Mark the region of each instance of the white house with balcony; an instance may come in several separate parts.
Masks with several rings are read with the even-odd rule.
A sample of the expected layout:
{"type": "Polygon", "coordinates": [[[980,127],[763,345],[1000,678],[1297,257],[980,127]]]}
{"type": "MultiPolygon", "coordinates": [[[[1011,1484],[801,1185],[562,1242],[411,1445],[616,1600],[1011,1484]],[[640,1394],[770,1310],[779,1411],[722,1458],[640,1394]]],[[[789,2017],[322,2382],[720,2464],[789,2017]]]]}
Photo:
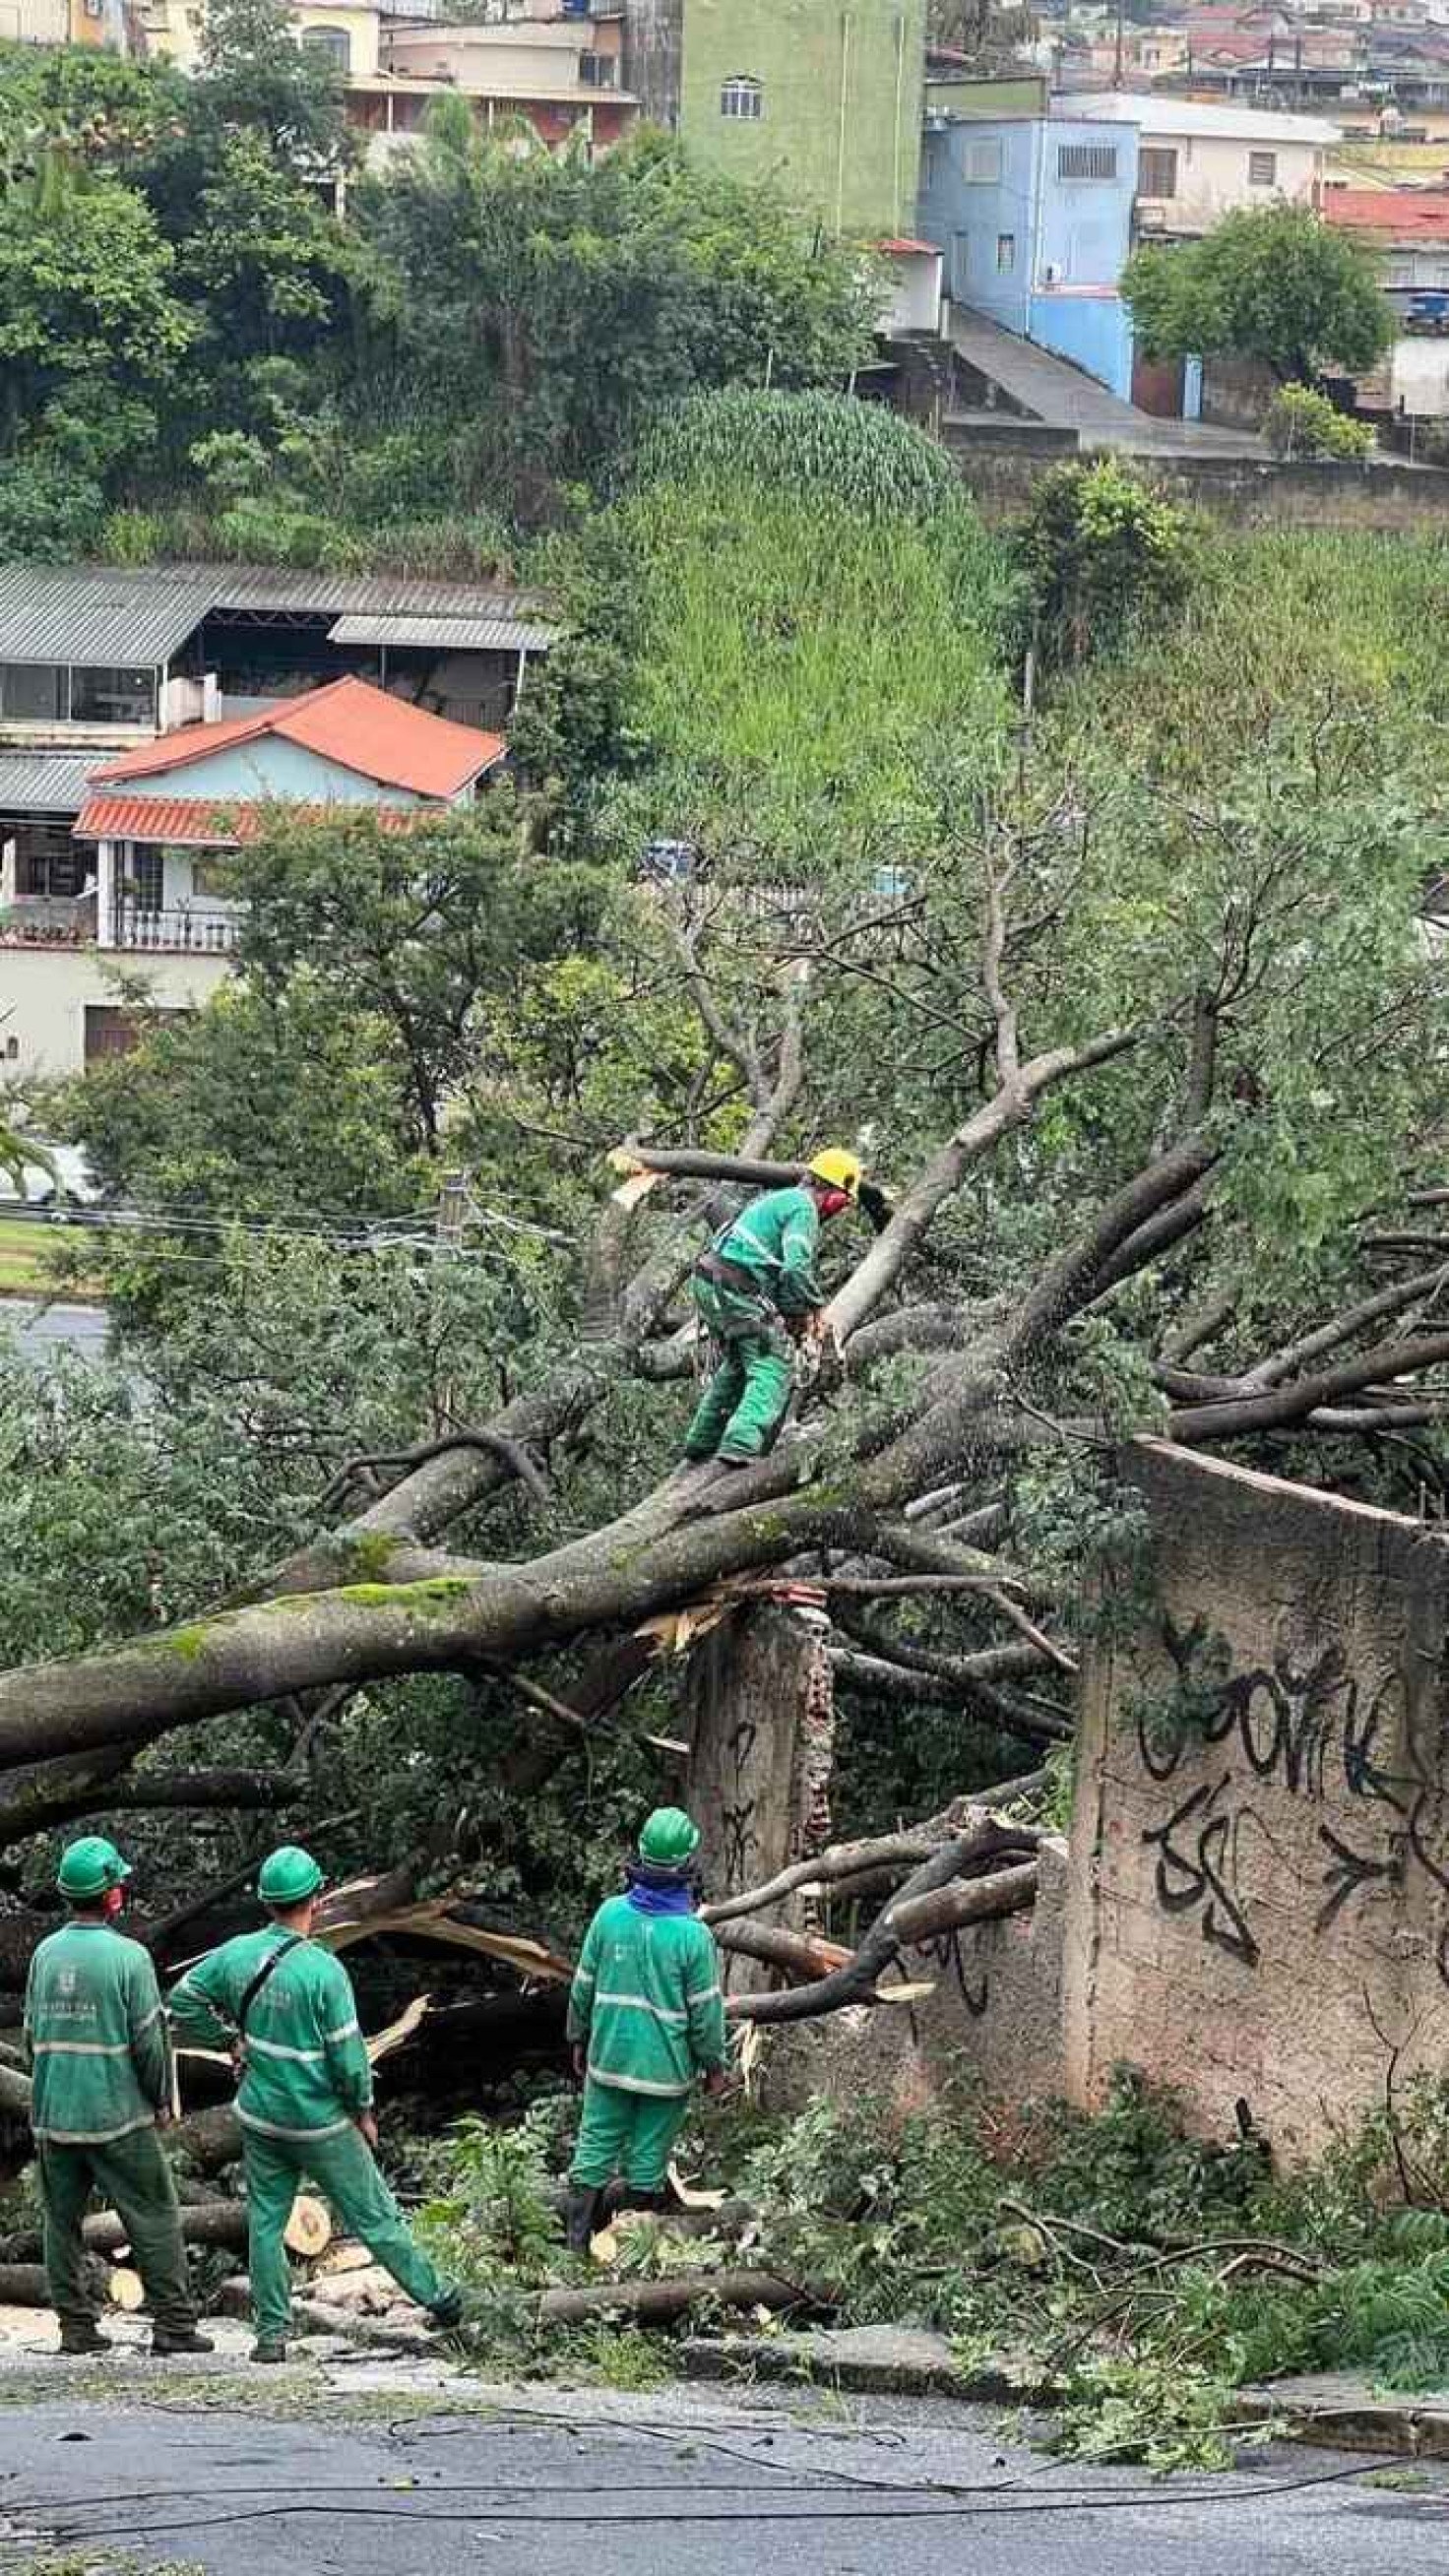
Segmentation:
{"type": "Polygon", "coordinates": [[[131,1043],[134,1027],[117,970],[139,970],[158,1009],[195,1009],[226,974],[244,916],[225,876],[227,856],[257,837],[277,808],[313,817],[368,811],[390,829],[407,830],[438,811],[471,804],[478,784],[505,757],[503,738],[437,717],[352,676],[232,719],[196,723],[119,754],[90,756],[70,837],[69,893],[35,897],[16,890],[14,841],[6,845],[0,888],[0,1057],[16,1074],[69,1072],[131,1043]]]}
{"type": "Polygon", "coordinates": [[[1069,106],[1074,117],[1138,129],[1135,226],[1139,237],[1199,238],[1212,231],[1227,214],[1284,200],[1312,205],[1318,203],[1331,147],[1340,139],[1338,125],[1309,115],[1255,109],[1232,102],[1185,100],[1155,91],[1073,96],[1069,106]]]}

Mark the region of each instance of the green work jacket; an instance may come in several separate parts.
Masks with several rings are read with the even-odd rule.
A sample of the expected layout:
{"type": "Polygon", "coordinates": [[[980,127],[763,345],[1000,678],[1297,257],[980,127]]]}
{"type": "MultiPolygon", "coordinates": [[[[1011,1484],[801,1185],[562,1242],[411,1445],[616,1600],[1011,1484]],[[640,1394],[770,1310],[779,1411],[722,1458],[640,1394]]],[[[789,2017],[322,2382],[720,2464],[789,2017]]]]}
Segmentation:
{"type": "Polygon", "coordinates": [[[571,1990],[568,2024],[570,2041],[587,2043],[588,2074],[595,2082],[647,2095],[676,2096],[687,2092],[696,2076],[725,2064],[726,2033],[717,1948],[709,1928],[694,1915],[643,1913],[622,1895],[604,1903],[588,1929],[571,1990]]]}
{"type": "Polygon", "coordinates": [[[801,1185],[769,1192],[753,1201],[715,1236],[712,1248],[717,1255],[753,1275],[762,1291],[783,1314],[794,1315],[811,1312],[824,1304],[824,1293],[815,1271],[820,1229],[819,1211],[812,1193],[801,1185]]]}
{"type": "MultiPolygon", "coordinates": [[[[344,2130],[372,2103],[371,2071],[348,1973],[332,1954],[309,1940],[298,1942],[257,1992],[248,2011],[243,2073],[236,2106],[242,2125],[265,2136],[307,2138],[344,2130]]],[[[233,2043],[242,1999],[262,1962],[290,1936],[273,1924],[225,1943],[191,1968],[171,1992],[168,2006],[178,2032],[212,2045],[233,2043]]]]}
{"type": "Polygon", "coordinates": [[[24,2036],[33,2074],[31,2117],[35,2138],[54,2144],[101,2144],[153,2124],[158,2110],[169,2105],[171,2078],[169,2043],[154,1965],[143,1946],[101,1922],[74,1922],[40,1942],[31,1962],[24,2008],[24,2036]]]}

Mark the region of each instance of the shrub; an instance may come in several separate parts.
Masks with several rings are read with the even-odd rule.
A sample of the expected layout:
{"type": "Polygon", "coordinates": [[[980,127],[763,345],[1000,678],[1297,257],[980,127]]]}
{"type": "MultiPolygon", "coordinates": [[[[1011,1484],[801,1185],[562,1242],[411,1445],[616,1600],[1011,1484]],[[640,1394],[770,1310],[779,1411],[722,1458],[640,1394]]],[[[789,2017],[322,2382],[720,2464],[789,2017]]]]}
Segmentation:
{"type": "Polygon", "coordinates": [[[1072,665],[1144,624],[1158,623],[1188,596],[1195,569],[1195,539],[1190,515],[1108,456],[1086,463],[1066,463],[1043,477],[1016,540],[1033,610],[1038,648],[1047,664],[1072,665]]]}
{"type": "Polygon", "coordinates": [[[100,538],[100,552],[108,562],[127,566],[143,566],[158,562],[163,550],[163,525],[157,513],[139,508],[121,507],[111,512],[104,522],[100,538]]]}
{"type": "Polygon", "coordinates": [[[929,519],[959,496],[959,480],[944,450],[920,430],[888,410],[845,396],[820,393],[777,393],[734,389],[693,397],[663,415],[642,442],[635,459],[635,477],[642,482],[688,480],[715,473],[758,481],[776,491],[822,495],[864,514],[929,519]]]}
{"type": "Polygon", "coordinates": [[[0,463],[0,559],[55,563],[78,560],[93,551],[98,541],[105,507],[100,484],[74,468],[45,458],[20,458],[0,463]]]}
{"type": "Polygon", "coordinates": [[[1359,460],[1373,453],[1376,443],[1374,428],[1338,410],[1326,396],[1301,385],[1286,385],[1277,392],[1264,419],[1263,434],[1274,454],[1283,457],[1359,460]]]}

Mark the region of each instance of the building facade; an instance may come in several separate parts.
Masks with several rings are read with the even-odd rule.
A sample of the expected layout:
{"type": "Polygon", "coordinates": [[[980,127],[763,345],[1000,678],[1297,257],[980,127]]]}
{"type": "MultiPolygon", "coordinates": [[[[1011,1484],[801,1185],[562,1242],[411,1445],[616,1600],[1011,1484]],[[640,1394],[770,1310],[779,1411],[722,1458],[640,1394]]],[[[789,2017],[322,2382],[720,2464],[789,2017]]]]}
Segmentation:
{"type": "Polygon", "coordinates": [[[1071,361],[1126,399],[1132,387],[1132,332],[1117,287],[1130,246],[1138,170],[1138,131],[1127,125],[1108,133],[1077,114],[951,121],[925,137],[920,230],[944,252],[949,297],[1071,361]]]}
{"type": "Polygon", "coordinates": [[[1182,99],[1159,93],[1113,92],[1073,102],[1075,113],[1086,119],[1139,132],[1136,231],[1173,238],[1199,238],[1230,213],[1283,201],[1316,204],[1339,128],[1323,119],[1182,99]]]}
{"type": "Polygon", "coordinates": [[[834,236],[868,238],[909,233],[917,189],[925,51],[925,0],[622,0],[625,84],[648,120],[678,132],[698,159],[744,181],[773,180],[802,217],[834,236]]]}

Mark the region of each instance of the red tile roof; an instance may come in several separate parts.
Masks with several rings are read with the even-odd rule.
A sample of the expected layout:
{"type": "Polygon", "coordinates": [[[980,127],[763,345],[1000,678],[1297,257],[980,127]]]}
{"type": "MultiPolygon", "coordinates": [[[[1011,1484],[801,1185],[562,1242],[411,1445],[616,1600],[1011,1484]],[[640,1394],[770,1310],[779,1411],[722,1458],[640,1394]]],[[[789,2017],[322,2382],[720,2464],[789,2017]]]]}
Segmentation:
{"type": "Polygon", "coordinates": [[[418,708],[349,675],[308,693],[278,702],[251,716],[188,727],[120,758],[93,773],[96,783],[153,776],[189,766],[236,745],[274,735],[376,782],[434,798],[449,798],[498,762],[506,748],[501,737],[468,728],[418,708]]]}
{"type": "Polygon", "coordinates": [[[1395,241],[1422,240],[1449,243],[1449,190],[1386,189],[1382,190],[1327,187],[1322,194],[1321,210],[1326,220],[1337,227],[1379,235],[1395,241]]]}
{"type": "MultiPolygon", "coordinates": [[[[93,792],[89,792],[72,829],[76,838],[130,840],[179,846],[231,848],[258,838],[275,804],[93,792]]],[[[286,801],[288,819],[335,822],[339,817],[362,816],[386,831],[406,831],[438,820],[438,807],[393,807],[356,803],[324,805],[286,801]]]]}

